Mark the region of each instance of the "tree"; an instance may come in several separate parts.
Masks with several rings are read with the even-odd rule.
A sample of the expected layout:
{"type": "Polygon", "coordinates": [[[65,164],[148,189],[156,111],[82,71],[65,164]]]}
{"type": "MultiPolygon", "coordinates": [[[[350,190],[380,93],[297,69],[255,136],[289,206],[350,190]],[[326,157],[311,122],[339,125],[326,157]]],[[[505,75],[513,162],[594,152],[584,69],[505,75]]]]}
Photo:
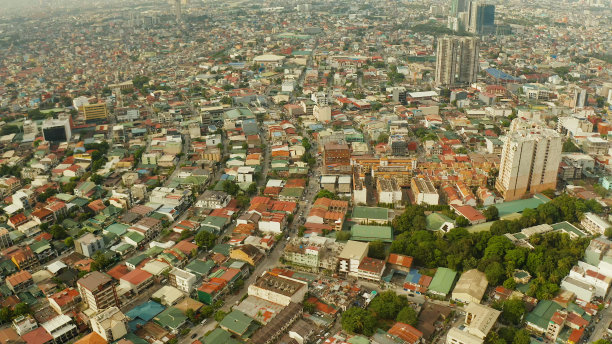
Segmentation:
{"type": "Polygon", "coordinates": [[[207,249],[213,247],[216,241],[217,237],[216,235],[210,232],[205,230],[201,230],[196,234],[195,239],[196,244],[200,247],[203,247],[207,249]]]}
{"type": "Polygon", "coordinates": [[[383,242],[379,240],[369,242],[368,255],[370,258],[381,259],[385,259],[386,257],[385,246],[383,242]]]}
{"type": "Polygon", "coordinates": [[[330,191],[325,189],[323,189],[319,191],[315,197],[315,200],[319,198],[325,198],[334,199],[332,200],[338,199],[338,196],[330,191]]]}
{"type": "Polygon", "coordinates": [[[65,245],[70,248],[74,246],[74,239],[71,237],[67,237],[64,241],[65,245]]]}
{"type": "Polygon", "coordinates": [[[500,303],[493,304],[493,307],[497,309],[502,311],[501,317],[502,321],[506,324],[519,325],[521,322],[526,311],[524,302],[521,299],[513,298],[504,301],[500,303]]]}
{"type": "Polygon", "coordinates": [[[470,225],[470,223],[465,217],[461,216],[459,216],[455,221],[458,227],[466,227],[470,225]]]}
{"type": "Polygon", "coordinates": [[[514,290],[516,287],[516,283],[514,279],[515,278],[510,277],[506,279],[503,284],[504,288],[511,290],[514,290]]]}
{"type": "Polygon", "coordinates": [[[345,311],[342,315],[341,323],[344,330],[350,333],[354,333],[361,334],[368,336],[373,335],[377,322],[375,317],[369,312],[362,308],[358,307],[352,307],[345,311]]]}
{"type": "Polygon", "coordinates": [[[193,324],[194,323],[197,321],[196,315],[196,312],[192,309],[190,308],[185,311],[185,314],[193,324]]]}
{"type": "Polygon", "coordinates": [[[65,229],[60,225],[56,224],[52,226],[51,225],[50,233],[53,237],[55,239],[63,239],[67,237],[68,235],[65,229]]]}
{"type": "MultiPolygon", "coordinates": [[[[519,329],[521,330],[516,331],[514,337],[514,341],[513,339],[512,344],[529,344],[531,341],[529,333],[524,329],[519,329]]],[[[606,344],[610,344],[609,342],[606,344]]]]}
{"type": "Polygon", "coordinates": [[[487,221],[494,221],[499,219],[499,213],[498,209],[494,206],[489,206],[488,208],[483,211],[483,215],[485,216],[487,221]]]}
{"type": "Polygon", "coordinates": [[[396,321],[414,326],[416,326],[418,321],[418,316],[416,312],[412,307],[408,306],[406,306],[399,312],[396,318],[396,321]]]}
{"type": "Polygon", "coordinates": [[[227,314],[223,311],[222,310],[218,310],[214,315],[214,317],[215,321],[220,322],[224,319],[227,314]]]}
{"type": "Polygon", "coordinates": [[[114,262],[106,256],[102,251],[97,251],[93,256],[93,261],[91,264],[91,270],[94,271],[99,271],[104,270],[114,262]]]}
{"type": "Polygon", "coordinates": [[[350,231],[337,231],[335,234],[336,240],[341,241],[346,241],[350,239],[351,235],[350,231]]]}
{"type": "Polygon", "coordinates": [[[255,183],[251,183],[247,189],[246,193],[250,196],[252,196],[256,195],[258,191],[257,184],[255,183]]]}
{"type": "Polygon", "coordinates": [[[377,297],[373,299],[368,308],[376,317],[384,319],[391,320],[395,319],[402,308],[408,306],[407,298],[399,296],[393,291],[385,291],[380,293],[377,297]]]}
{"type": "Polygon", "coordinates": [[[227,180],[225,180],[222,185],[223,189],[223,191],[233,196],[236,196],[240,190],[239,186],[235,183],[231,181],[227,180]]]}
{"type": "Polygon", "coordinates": [[[28,304],[24,302],[21,302],[17,304],[14,309],[14,315],[23,315],[28,314],[32,311],[31,310],[28,304]]]}
{"type": "Polygon", "coordinates": [[[90,178],[91,182],[95,183],[97,185],[101,185],[105,178],[98,174],[93,174],[90,178]]]}
{"type": "Polygon", "coordinates": [[[494,262],[491,264],[489,264],[485,270],[485,274],[488,281],[491,285],[496,286],[500,284],[504,278],[505,276],[505,270],[502,265],[498,262],[494,262]]]}
{"type": "Polygon", "coordinates": [[[212,306],[206,305],[200,309],[200,314],[202,318],[207,318],[213,315],[214,311],[214,309],[212,306]]]}
{"type": "Polygon", "coordinates": [[[607,227],[604,233],[605,236],[610,239],[611,237],[612,239],[612,227],[608,227],[608,229],[607,227]]]}
{"type": "Polygon", "coordinates": [[[316,305],[313,303],[309,302],[305,301],[307,302],[303,302],[303,307],[304,311],[311,314],[315,312],[316,308],[316,305]]]}
{"type": "Polygon", "coordinates": [[[578,152],[582,151],[570,140],[572,139],[566,139],[568,140],[564,141],[562,148],[562,152],[578,152]]]}

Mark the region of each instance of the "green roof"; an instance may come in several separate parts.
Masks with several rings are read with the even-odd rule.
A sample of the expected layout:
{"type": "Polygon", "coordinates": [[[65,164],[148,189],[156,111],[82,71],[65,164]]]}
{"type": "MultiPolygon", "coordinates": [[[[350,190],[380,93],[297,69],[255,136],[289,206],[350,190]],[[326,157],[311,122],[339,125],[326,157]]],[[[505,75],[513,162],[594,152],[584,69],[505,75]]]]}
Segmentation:
{"type": "Polygon", "coordinates": [[[241,336],[245,334],[251,325],[255,321],[244,313],[234,309],[231,313],[227,314],[223,320],[219,324],[222,328],[226,329],[231,332],[235,333],[241,336]]]}
{"type": "Polygon", "coordinates": [[[223,217],[215,216],[207,216],[205,220],[200,224],[203,226],[208,226],[218,228],[222,228],[226,225],[227,221],[227,218],[223,217]]]}
{"type": "Polygon", "coordinates": [[[442,225],[447,222],[454,223],[454,220],[440,213],[434,212],[426,217],[426,228],[429,230],[434,231],[441,230],[442,225]]]}
{"type": "Polygon", "coordinates": [[[127,232],[127,228],[129,228],[129,226],[121,223],[114,223],[105,228],[105,231],[116,234],[116,235],[121,236],[127,232]]]}
{"type": "Polygon", "coordinates": [[[362,241],[374,241],[379,240],[385,242],[392,242],[393,236],[392,232],[392,228],[388,226],[382,226],[362,225],[358,224],[351,227],[351,240],[362,241]]]}
{"type": "Polygon", "coordinates": [[[203,341],[204,344],[235,344],[240,343],[232,338],[230,333],[220,328],[216,328],[206,336],[203,341]]]}
{"type": "Polygon", "coordinates": [[[220,253],[226,256],[229,256],[230,254],[231,246],[228,244],[217,244],[212,248],[212,252],[216,253],[220,253]]]}
{"type": "Polygon", "coordinates": [[[51,245],[50,244],[47,240],[43,239],[41,240],[33,243],[29,245],[31,249],[34,253],[39,254],[47,250],[51,249],[51,245]]]}
{"type": "Polygon", "coordinates": [[[136,266],[138,265],[148,257],[144,254],[140,254],[135,256],[134,256],[126,260],[126,263],[128,263],[134,266],[136,266]]]}
{"type": "Polygon", "coordinates": [[[352,218],[358,218],[358,219],[362,218],[372,220],[389,221],[389,211],[387,208],[375,207],[368,207],[358,206],[353,208],[352,218]]]}
{"type": "Polygon", "coordinates": [[[83,207],[89,203],[89,200],[88,200],[84,198],[78,197],[69,202],[79,207],[83,207]]]}
{"type": "Polygon", "coordinates": [[[541,300],[538,304],[533,311],[526,315],[525,321],[533,324],[545,330],[547,329],[549,322],[556,311],[557,311],[563,308],[560,305],[553,301],[547,300],[541,300]]]}
{"type": "Polygon", "coordinates": [[[436,293],[441,294],[445,296],[450,292],[457,276],[457,272],[447,268],[441,267],[437,269],[437,270],[431,282],[429,287],[429,291],[436,293]]]}
{"type": "Polygon", "coordinates": [[[536,209],[539,205],[544,204],[550,201],[547,197],[539,194],[531,198],[522,200],[517,200],[508,202],[504,202],[499,204],[495,204],[495,207],[498,209],[500,217],[514,213],[520,213],[527,209],[536,209]]]}
{"type": "Polygon", "coordinates": [[[197,274],[201,276],[206,276],[212,269],[215,265],[214,261],[210,260],[206,261],[202,261],[202,260],[197,259],[185,266],[185,269],[197,274]]]}
{"type": "Polygon", "coordinates": [[[156,256],[162,252],[163,252],[163,248],[162,248],[158,246],[155,246],[151,247],[145,251],[144,252],[145,255],[151,258],[156,256]]]}
{"type": "Polygon", "coordinates": [[[139,243],[145,239],[144,235],[141,234],[137,232],[128,232],[125,236],[138,244],[139,243]]]}
{"type": "Polygon", "coordinates": [[[369,344],[370,342],[371,341],[367,338],[359,335],[357,335],[348,339],[347,342],[351,344],[369,344]]]}
{"type": "Polygon", "coordinates": [[[153,320],[161,326],[172,329],[177,329],[181,326],[187,321],[187,317],[183,313],[182,311],[174,307],[170,307],[165,310],[156,316],[153,320]]]}
{"type": "Polygon", "coordinates": [[[281,196],[297,198],[301,197],[302,194],[304,189],[300,187],[297,187],[293,188],[283,188],[283,189],[280,193],[281,196]]]}
{"type": "Polygon", "coordinates": [[[587,234],[575,226],[570,223],[566,221],[550,225],[554,230],[558,230],[566,232],[570,234],[573,234],[579,237],[583,237],[587,236],[587,234]]]}

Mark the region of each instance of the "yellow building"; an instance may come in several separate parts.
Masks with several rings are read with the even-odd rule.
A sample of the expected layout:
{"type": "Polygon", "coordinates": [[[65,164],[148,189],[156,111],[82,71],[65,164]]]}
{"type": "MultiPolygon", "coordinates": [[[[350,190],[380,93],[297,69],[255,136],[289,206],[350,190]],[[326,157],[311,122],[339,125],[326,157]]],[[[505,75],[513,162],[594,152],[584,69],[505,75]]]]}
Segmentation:
{"type": "Polygon", "coordinates": [[[85,121],[94,121],[105,120],[108,116],[108,111],[106,103],[98,103],[94,104],[83,105],[83,109],[85,121]]]}

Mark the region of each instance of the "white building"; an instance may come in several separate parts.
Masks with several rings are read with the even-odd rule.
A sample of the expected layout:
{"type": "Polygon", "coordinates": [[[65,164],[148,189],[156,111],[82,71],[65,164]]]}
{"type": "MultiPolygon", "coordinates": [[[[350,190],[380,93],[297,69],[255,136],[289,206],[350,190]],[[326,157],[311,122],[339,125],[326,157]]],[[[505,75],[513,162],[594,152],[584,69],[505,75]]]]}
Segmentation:
{"type": "Polygon", "coordinates": [[[259,279],[248,287],[248,295],[258,297],[267,301],[286,306],[292,302],[301,303],[308,290],[308,286],[306,282],[283,276],[270,274],[269,272],[265,272],[259,279]]]}
{"type": "Polygon", "coordinates": [[[600,235],[604,234],[605,230],[610,227],[612,227],[610,224],[595,214],[589,212],[584,214],[583,218],[581,221],[581,225],[589,232],[595,235],[600,235]]]}
{"type": "Polygon", "coordinates": [[[315,105],[313,108],[313,114],[318,121],[325,123],[329,122],[331,119],[331,107],[326,105],[315,105]]]}
{"type": "Polygon", "coordinates": [[[484,340],[495,324],[501,312],[492,308],[476,303],[470,303],[465,309],[466,314],[465,323],[459,327],[452,327],[447,335],[446,344],[480,344],[484,343],[484,340]]]}
{"type": "MultiPolygon", "coordinates": [[[[531,128],[514,130],[506,138],[502,153],[498,179],[496,183],[496,187],[506,201],[518,200],[527,194],[539,192],[548,189],[555,189],[556,185],[559,165],[561,161],[562,141],[559,133],[550,129],[531,128]]],[[[514,119],[513,127],[521,126],[526,124],[514,119]]]]}
{"type": "Polygon", "coordinates": [[[40,325],[53,337],[54,343],[58,344],[67,342],[78,335],[77,327],[69,316],[62,314],[40,325]]]}
{"type": "Polygon", "coordinates": [[[194,290],[197,279],[196,275],[181,269],[174,267],[169,273],[169,281],[171,285],[184,292],[188,294],[194,290]]]}
{"type": "Polygon", "coordinates": [[[452,293],[452,299],[465,303],[480,303],[488,285],[488,282],[484,273],[476,269],[465,271],[460,277],[452,293]]]}
{"type": "Polygon", "coordinates": [[[117,340],[124,336],[128,333],[127,324],[127,317],[120,311],[118,307],[111,307],[98,313],[90,319],[92,330],[97,333],[109,343],[117,340]]]}
{"type": "Polygon", "coordinates": [[[368,247],[368,243],[349,240],[338,257],[339,259],[339,272],[346,274],[353,277],[358,277],[359,273],[359,266],[361,262],[367,255],[369,246],[368,247]]]}
{"type": "Polygon", "coordinates": [[[433,184],[429,179],[419,178],[413,178],[411,181],[411,186],[412,192],[415,198],[415,203],[420,205],[423,204],[437,205],[439,202],[439,195],[436,188],[433,184]]]}
{"type": "Polygon", "coordinates": [[[388,204],[401,205],[402,199],[402,191],[396,179],[392,179],[378,178],[377,183],[378,201],[379,203],[388,204]]]}

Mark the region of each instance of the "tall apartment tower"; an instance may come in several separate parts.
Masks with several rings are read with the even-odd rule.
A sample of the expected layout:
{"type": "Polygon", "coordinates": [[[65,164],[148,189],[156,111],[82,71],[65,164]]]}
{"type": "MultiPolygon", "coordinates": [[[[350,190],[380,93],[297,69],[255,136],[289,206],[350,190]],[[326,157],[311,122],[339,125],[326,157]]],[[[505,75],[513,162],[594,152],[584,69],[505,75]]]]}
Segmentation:
{"type": "Polygon", "coordinates": [[[468,14],[468,19],[467,28],[468,32],[476,34],[487,34],[495,32],[495,5],[482,3],[476,1],[472,1],[469,3],[468,14]]]}
{"type": "Polygon", "coordinates": [[[521,199],[524,195],[540,192],[547,189],[556,189],[558,169],[561,161],[562,139],[558,132],[551,129],[542,128],[536,129],[521,129],[510,131],[506,139],[502,152],[499,174],[496,183],[496,188],[502,195],[506,201],[521,199]]]}
{"type": "Polygon", "coordinates": [[[446,36],[438,38],[436,65],[436,73],[435,80],[437,85],[448,86],[453,86],[461,84],[469,84],[477,80],[479,52],[479,42],[478,38],[472,37],[466,37],[446,36]]]}

